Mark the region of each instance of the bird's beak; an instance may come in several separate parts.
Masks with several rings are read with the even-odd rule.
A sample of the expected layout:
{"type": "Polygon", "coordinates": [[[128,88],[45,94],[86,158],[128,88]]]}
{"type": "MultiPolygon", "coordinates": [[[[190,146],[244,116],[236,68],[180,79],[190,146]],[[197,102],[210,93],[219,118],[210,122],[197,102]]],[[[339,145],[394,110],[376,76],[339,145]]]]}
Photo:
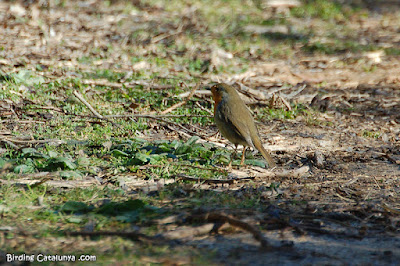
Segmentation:
{"type": "Polygon", "coordinates": [[[207,85],[203,87],[203,91],[204,90],[212,91],[211,90],[212,85],[207,85]]]}

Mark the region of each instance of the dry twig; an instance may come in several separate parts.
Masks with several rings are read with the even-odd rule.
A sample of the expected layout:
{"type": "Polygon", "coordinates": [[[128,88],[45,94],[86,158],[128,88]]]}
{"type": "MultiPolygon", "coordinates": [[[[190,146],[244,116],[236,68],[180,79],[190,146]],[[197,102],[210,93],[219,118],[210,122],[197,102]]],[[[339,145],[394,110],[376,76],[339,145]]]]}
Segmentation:
{"type": "Polygon", "coordinates": [[[175,35],[178,35],[182,33],[182,29],[178,29],[177,31],[169,34],[164,34],[154,37],[151,41],[151,43],[157,43],[163,40],[164,39],[171,37],[175,35]]]}
{"type": "Polygon", "coordinates": [[[214,212],[210,212],[212,213],[208,213],[197,215],[192,215],[191,218],[198,220],[202,220],[206,222],[213,222],[228,223],[233,226],[238,227],[242,229],[251,233],[256,240],[260,242],[262,247],[268,247],[269,245],[267,240],[263,235],[260,230],[259,230],[254,226],[250,224],[240,220],[227,215],[214,212]]]}
{"type": "Polygon", "coordinates": [[[114,126],[120,126],[111,121],[107,118],[106,118],[100,114],[87,102],[79,92],[75,90],[73,93],[84,105],[88,107],[91,112],[98,118],[102,120],[104,120],[111,123],[114,126]]]}
{"type": "Polygon", "coordinates": [[[387,159],[394,164],[400,165],[400,160],[396,160],[395,158],[388,154],[386,154],[382,157],[388,158],[387,159]]]}
{"type": "Polygon", "coordinates": [[[178,228],[177,230],[171,231],[166,232],[162,234],[162,236],[168,239],[179,239],[201,235],[207,234],[213,229],[214,225],[212,223],[208,223],[203,225],[194,227],[183,226],[178,228]]]}
{"type": "Polygon", "coordinates": [[[197,177],[192,177],[187,175],[181,174],[177,174],[178,180],[192,181],[201,182],[209,184],[234,184],[236,180],[237,181],[248,180],[252,180],[255,178],[253,177],[240,178],[226,179],[209,179],[197,177]]]}
{"type": "Polygon", "coordinates": [[[163,111],[160,114],[164,115],[165,114],[169,113],[179,107],[187,103],[187,102],[193,95],[198,88],[199,88],[200,84],[199,82],[198,84],[196,84],[190,92],[188,96],[185,100],[178,103],[163,111]]]}
{"type": "MultiPolygon", "coordinates": [[[[178,123],[164,119],[162,118],[165,117],[178,117],[180,116],[170,115],[153,115],[145,114],[137,115],[133,114],[131,115],[115,115],[105,116],[108,117],[128,117],[147,118],[157,120],[170,124],[174,125],[182,129],[192,135],[195,135],[200,137],[202,138],[206,138],[200,134],[197,133],[190,130],[178,123]]],[[[203,117],[210,117],[208,116],[200,116],[203,117]]]]}
{"type": "MultiPolygon", "coordinates": [[[[305,176],[310,169],[309,166],[304,166],[300,168],[289,170],[280,170],[276,169],[272,170],[268,170],[260,167],[256,167],[254,166],[248,171],[257,178],[299,178],[305,176]]],[[[238,170],[232,170],[233,174],[241,176],[245,176],[249,174],[249,173],[244,171],[238,170]]]]}
{"type": "Polygon", "coordinates": [[[95,110],[83,97],[79,92],[75,90],[73,93],[84,105],[88,107],[91,112],[98,118],[100,119],[104,119],[104,117],[95,110]]]}
{"type": "Polygon", "coordinates": [[[23,144],[34,144],[45,143],[49,143],[53,142],[54,143],[61,144],[65,143],[65,141],[56,139],[37,140],[24,140],[18,139],[2,138],[0,141],[2,141],[9,144],[10,142],[14,144],[15,145],[14,143],[23,144]]]}
{"type": "Polygon", "coordinates": [[[160,115],[142,114],[124,114],[120,115],[107,115],[103,117],[110,118],[148,118],[152,119],[161,118],[167,118],[172,117],[170,118],[181,117],[189,118],[192,117],[202,117],[211,118],[214,116],[208,115],[187,115],[169,114],[160,115]]]}
{"type": "Polygon", "coordinates": [[[159,237],[154,237],[148,236],[142,233],[136,232],[121,232],[107,231],[91,232],[87,232],[83,231],[79,232],[74,231],[72,232],[66,232],[67,236],[88,236],[92,237],[103,236],[118,236],[127,238],[138,241],[152,243],[152,244],[164,242],[162,241],[165,240],[159,237]]]}

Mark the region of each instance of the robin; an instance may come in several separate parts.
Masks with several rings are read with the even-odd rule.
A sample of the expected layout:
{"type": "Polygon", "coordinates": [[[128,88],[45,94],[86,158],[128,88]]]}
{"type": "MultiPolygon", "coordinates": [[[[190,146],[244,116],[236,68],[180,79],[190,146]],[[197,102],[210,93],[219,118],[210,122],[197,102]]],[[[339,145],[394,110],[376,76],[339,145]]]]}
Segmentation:
{"type": "Polygon", "coordinates": [[[212,97],[215,102],[214,107],[214,120],[222,135],[235,145],[235,152],[239,144],[244,146],[240,164],[243,165],[245,157],[245,152],[248,146],[259,151],[268,163],[268,166],[272,168],[276,166],[270,154],[263,147],[253,118],[249,110],[239,95],[235,88],[223,83],[219,83],[211,86],[212,97]]]}

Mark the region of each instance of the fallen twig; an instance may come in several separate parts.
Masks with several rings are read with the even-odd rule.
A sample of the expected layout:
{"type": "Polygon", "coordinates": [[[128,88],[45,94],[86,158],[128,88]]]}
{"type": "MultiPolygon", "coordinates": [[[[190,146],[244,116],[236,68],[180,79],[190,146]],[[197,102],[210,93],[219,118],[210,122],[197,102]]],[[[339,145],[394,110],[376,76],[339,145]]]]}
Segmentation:
{"type": "Polygon", "coordinates": [[[388,206],[387,204],[383,203],[382,202],[381,206],[385,211],[398,215],[400,215],[400,210],[398,210],[388,206]]]}
{"type": "Polygon", "coordinates": [[[280,99],[287,109],[289,111],[293,110],[292,109],[289,102],[281,95],[279,95],[279,99],[280,99]]]}
{"type": "Polygon", "coordinates": [[[92,232],[82,231],[80,232],[74,231],[72,232],[66,232],[67,237],[68,236],[87,236],[91,237],[104,236],[118,236],[127,238],[143,242],[153,243],[159,243],[163,242],[164,239],[160,237],[154,237],[148,236],[142,233],[136,232],[122,232],[106,231],[92,232]]]}
{"type": "Polygon", "coordinates": [[[26,187],[29,186],[37,186],[46,182],[46,185],[53,187],[71,188],[75,188],[80,187],[78,188],[89,187],[94,185],[98,185],[99,183],[95,181],[77,180],[50,180],[53,178],[58,176],[54,175],[47,177],[43,178],[40,180],[23,179],[11,180],[6,180],[0,179],[0,185],[9,185],[26,187]]]}
{"type": "Polygon", "coordinates": [[[169,34],[162,34],[153,38],[151,41],[151,43],[157,43],[164,39],[171,37],[175,35],[178,35],[182,33],[182,29],[178,29],[177,31],[169,34]]]}
{"type": "Polygon", "coordinates": [[[160,115],[142,114],[124,114],[120,115],[107,115],[103,117],[110,118],[124,118],[128,117],[135,118],[148,118],[152,119],[161,118],[165,118],[172,117],[170,118],[179,117],[184,117],[188,118],[193,117],[204,117],[211,118],[214,116],[208,115],[187,115],[169,114],[160,115]]]}
{"type": "Polygon", "coordinates": [[[395,158],[388,154],[385,154],[383,157],[387,158],[389,161],[395,164],[400,165],[400,160],[396,160],[395,158]]]}
{"type": "Polygon", "coordinates": [[[302,177],[310,170],[309,166],[303,166],[303,167],[295,169],[289,170],[284,170],[280,172],[275,172],[275,177],[298,178],[302,177]]]}
{"type": "Polygon", "coordinates": [[[6,139],[0,139],[0,141],[4,143],[14,149],[17,150],[19,149],[19,147],[11,141],[6,139]]]}
{"type": "Polygon", "coordinates": [[[56,139],[37,140],[24,140],[16,139],[2,138],[4,139],[0,139],[0,141],[2,141],[7,142],[5,143],[11,142],[15,145],[14,143],[23,144],[30,144],[45,143],[49,143],[53,142],[58,144],[62,144],[66,142],[65,141],[56,139]]]}
{"type": "MultiPolygon", "coordinates": [[[[175,125],[176,126],[193,135],[200,136],[198,137],[204,138],[204,136],[190,130],[178,123],[161,118],[164,117],[175,117],[173,116],[169,116],[151,115],[132,115],[132,117],[145,118],[147,118],[161,121],[166,123],[175,125]]],[[[122,116],[116,115],[112,116],[105,116],[108,117],[128,117],[130,116],[126,116],[120,115],[122,116]]],[[[209,116],[204,116],[207,117],[209,116]]]]}
{"type": "Polygon", "coordinates": [[[95,110],[83,97],[79,92],[75,90],[73,93],[84,105],[88,107],[91,112],[98,118],[105,121],[109,122],[115,126],[120,126],[116,124],[108,119],[109,118],[104,117],[95,110]]]}
{"type": "Polygon", "coordinates": [[[240,220],[227,215],[214,212],[210,212],[212,213],[199,214],[193,215],[190,217],[196,220],[202,220],[206,222],[213,222],[228,223],[233,226],[238,227],[242,229],[251,233],[256,240],[260,242],[262,247],[268,247],[269,245],[267,240],[263,235],[260,230],[259,230],[254,226],[250,224],[240,220]]]}
{"type": "Polygon", "coordinates": [[[259,167],[254,166],[252,167],[246,171],[244,171],[232,169],[231,173],[240,176],[247,176],[250,174],[256,178],[299,178],[305,176],[310,169],[309,166],[304,166],[300,168],[289,170],[284,170],[276,169],[272,170],[266,169],[259,167]]]}
{"type": "Polygon", "coordinates": [[[11,122],[16,123],[14,122],[21,123],[40,123],[44,124],[45,123],[44,121],[28,120],[16,120],[18,121],[11,119],[7,119],[3,120],[0,120],[0,123],[9,123],[11,122]]]}
{"type": "Polygon", "coordinates": [[[297,90],[288,94],[281,94],[281,96],[282,96],[286,99],[290,100],[294,98],[295,97],[306,88],[306,84],[304,84],[300,86],[299,85],[297,90]]]}
{"type": "Polygon", "coordinates": [[[161,225],[176,223],[183,218],[178,215],[172,215],[160,219],[156,219],[152,221],[154,224],[161,225]]]}
{"type": "Polygon", "coordinates": [[[192,97],[196,90],[199,88],[200,84],[201,83],[197,83],[190,92],[187,98],[184,100],[178,103],[163,111],[159,114],[166,114],[185,104],[186,104],[188,100],[192,97]]]}
{"type": "Polygon", "coordinates": [[[98,118],[100,119],[104,119],[104,117],[95,110],[83,97],[79,92],[75,90],[74,92],[73,90],[73,93],[83,104],[87,106],[92,113],[98,118]]]}
{"type": "Polygon", "coordinates": [[[137,86],[141,86],[148,87],[155,90],[172,89],[173,89],[177,86],[171,85],[166,85],[152,84],[148,82],[142,80],[142,81],[139,80],[135,81],[131,81],[128,83],[118,83],[110,82],[106,80],[83,80],[82,83],[84,84],[96,86],[101,86],[115,88],[119,89],[126,88],[136,88],[137,86]]]}
{"type": "Polygon", "coordinates": [[[161,235],[164,237],[170,239],[180,239],[194,236],[207,234],[214,228],[214,224],[212,223],[208,223],[203,225],[194,227],[184,226],[179,227],[177,230],[171,231],[166,232],[161,235]]]}
{"type": "Polygon", "coordinates": [[[206,108],[202,106],[199,102],[195,102],[196,106],[200,108],[200,109],[209,113],[210,115],[210,117],[214,117],[214,116],[213,112],[206,108]]]}
{"type": "Polygon", "coordinates": [[[193,168],[205,170],[218,172],[222,172],[223,173],[227,171],[225,169],[221,169],[213,167],[204,167],[195,165],[183,164],[180,162],[179,163],[179,167],[193,168]]]}
{"type": "MultiPolygon", "coordinates": [[[[194,94],[194,95],[198,95],[196,96],[201,97],[205,95],[210,96],[211,96],[211,91],[209,90],[196,90],[194,94]]],[[[175,97],[182,98],[186,97],[191,93],[189,92],[185,92],[183,93],[182,93],[178,95],[174,96],[175,97]]]]}
{"type": "Polygon", "coordinates": [[[254,99],[257,99],[257,101],[265,101],[269,100],[272,95],[272,93],[268,93],[263,91],[253,89],[247,86],[242,83],[238,82],[236,82],[239,86],[239,91],[240,91],[247,96],[254,99]]]}
{"type": "Polygon", "coordinates": [[[43,184],[48,181],[52,179],[54,176],[46,176],[45,178],[44,176],[41,180],[37,180],[40,181],[29,186],[32,188],[36,187],[43,184]]]}
{"type": "Polygon", "coordinates": [[[39,109],[50,110],[55,111],[60,113],[64,113],[64,112],[61,108],[50,106],[34,106],[29,108],[34,109],[39,109]]]}
{"type": "Polygon", "coordinates": [[[255,178],[253,177],[240,178],[226,179],[208,179],[197,177],[193,177],[182,174],[177,174],[178,180],[193,181],[201,182],[211,184],[233,184],[236,182],[234,181],[251,180],[255,178]]]}

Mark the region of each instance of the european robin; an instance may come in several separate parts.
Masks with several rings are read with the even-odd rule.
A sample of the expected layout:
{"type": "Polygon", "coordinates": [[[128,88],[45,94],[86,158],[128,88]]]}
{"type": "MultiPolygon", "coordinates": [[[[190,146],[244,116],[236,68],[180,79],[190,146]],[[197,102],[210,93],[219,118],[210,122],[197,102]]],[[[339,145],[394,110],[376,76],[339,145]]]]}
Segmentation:
{"type": "Polygon", "coordinates": [[[245,152],[248,146],[258,150],[265,159],[271,168],[276,166],[271,156],[262,145],[254,120],[249,110],[239,95],[235,88],[223,83],[218,83],[211,87],[212,96],[214,101],[214,120],[222,135],[235,145],[235,151],[239,144],[244,146],[240,164],[243,165],[245,157],[245,152]]]}

